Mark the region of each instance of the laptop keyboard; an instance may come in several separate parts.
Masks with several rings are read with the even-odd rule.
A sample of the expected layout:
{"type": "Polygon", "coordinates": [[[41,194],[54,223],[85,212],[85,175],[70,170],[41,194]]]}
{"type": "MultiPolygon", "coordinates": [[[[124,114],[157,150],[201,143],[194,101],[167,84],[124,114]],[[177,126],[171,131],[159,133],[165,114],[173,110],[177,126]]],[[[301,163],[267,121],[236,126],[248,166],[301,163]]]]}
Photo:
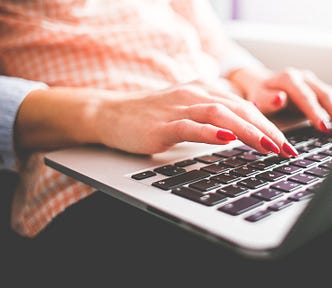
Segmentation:
{"type": "Polygon", "coordinates": [[[320,133],[311,127],[306,127],[286,134],[288,140],[295,146],[299,153],[299,157],[284,159],[273,153],[263,154],[248,146],[244,145],[230,149],[181,161],[131,175],[133,179],[140,181],[147,179],[151,180],[151,185],[165,191],[169,191],[178,196],[216,209],[220,212],[235,216],[243,214],[245,221],[256,222],[305,199],[310,199],[314,194],[317,188],[330,172],[332,167],[332,135],[320,133]],[[158,175],[160,180],[153,181],[158,175]]]}

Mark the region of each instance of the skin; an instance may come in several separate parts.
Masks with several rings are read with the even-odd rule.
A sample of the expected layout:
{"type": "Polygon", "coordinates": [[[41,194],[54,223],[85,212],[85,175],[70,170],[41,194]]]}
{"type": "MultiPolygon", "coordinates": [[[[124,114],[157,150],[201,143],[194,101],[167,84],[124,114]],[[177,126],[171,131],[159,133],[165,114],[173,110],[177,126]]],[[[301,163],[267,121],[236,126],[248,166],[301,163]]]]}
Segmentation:
{"type": "Polygon", "coordinates": [[[274,113],[289,106],[294,106],[306,116],[319,131],[327,132],[323,125],[330,129],[330,120],[332,116],[332,87],[319,79],[315,74],[310,71],[304,71],[292,68],[288,68],[281,71],[275,72],[265,69],[256,70],[252,69],[241,69],[230,74],[228,78],[241,90],[246,99],[255,103],[264,114],[269,114],[274,113]]]}
{"type": "Polygon", "coordinates": [[[260,140],[264,137],[279,147],[283,156],[290,157],[282,151],[282,146],[287,140],[281,131],[263,115],[253,103],[242,98],[232,92],[222,92],[220,87],[198,81],[159,91],[145,91],[137,93],[117,93],[99,89],[60,87],[54,87],[43,90],[37,90],[30,93],[23,102],[18,113],[15,127],[16,145],[18,150],[45,150],[89,143],[96,143],[133,153],[144,154],[152,154],[165,151],[178,143],[186,141],[226,145],[229,141],[218,138],[218,132],[234,133],[239,139],[262,153],[266,153],[270,151],[261,145],[260,140]]]}

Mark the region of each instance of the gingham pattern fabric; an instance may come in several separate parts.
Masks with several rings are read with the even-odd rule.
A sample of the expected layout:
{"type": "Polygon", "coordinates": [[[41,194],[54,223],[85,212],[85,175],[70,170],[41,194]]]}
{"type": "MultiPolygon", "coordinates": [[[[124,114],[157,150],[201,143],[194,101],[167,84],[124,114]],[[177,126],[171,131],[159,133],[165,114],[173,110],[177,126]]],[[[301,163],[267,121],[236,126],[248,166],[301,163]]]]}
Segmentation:
{"type": "MultiPolygon", "coordinates": [[[[160,0],[94,0],[90,1],[76,0],[18,0],[14,1],[0,0],[0,69],[1,74],[46,82],[50,86],[71,86],[103,88],[120,91],[136,91],[144,89],[161,89],[177,83],[187,82],[199,78],[217,78],[219,74],[219,55],[215,54],[216,47],[209,45],[216,42],[211,37],[216,34],[215,20],[207,1],[201,0],[176,0],[172,1],[160,0]],[[205,13],[204,21],[195,14],[199,10],[205,13]]],[[[28,156],[19,168],[20,174],[20,182],[14,197],[12,217],[12,227],[20,234],[27,237],[34,237],[55,217],[68,206],[93,193],[94,189],[57,172],[43,164],[43,153],[37,153],[28,156]]]]}

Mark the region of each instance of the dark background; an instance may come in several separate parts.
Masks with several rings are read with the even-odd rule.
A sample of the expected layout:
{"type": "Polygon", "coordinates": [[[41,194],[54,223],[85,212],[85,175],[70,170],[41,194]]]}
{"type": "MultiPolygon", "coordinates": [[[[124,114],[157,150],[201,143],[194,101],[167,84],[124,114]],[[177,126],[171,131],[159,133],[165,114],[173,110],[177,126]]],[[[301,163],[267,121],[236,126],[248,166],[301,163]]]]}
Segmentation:
{"type": "Polygon", "coordinates": [[[9,226],[11,198],[16,176],[8,173],[0,173],[1,191],[0,196],[1,214],[0,287],[22,287],[22,284],[28,287],[48,287],[55,284],[59,287],[79,286],[88,287],[221,287],[291,287],[292,285],[310,287],[331,286],[332,230],[324,234],[280,259],[270,260],[258,260],[246,258],[179,228],[160,219],[100,192],[96,192],[91,196],[68,208],[34,239],[23,238],[12,232],[9,226]]]}

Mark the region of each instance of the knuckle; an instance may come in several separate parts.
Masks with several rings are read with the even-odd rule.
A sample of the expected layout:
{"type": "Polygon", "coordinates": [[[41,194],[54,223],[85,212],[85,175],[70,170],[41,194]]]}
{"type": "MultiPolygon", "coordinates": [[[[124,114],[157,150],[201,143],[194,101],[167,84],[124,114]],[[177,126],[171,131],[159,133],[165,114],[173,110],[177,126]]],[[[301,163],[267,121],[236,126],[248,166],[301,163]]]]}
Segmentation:
{"type": "Polygon", "coordinates": [[[298,72],[295,68],[291,67],[288,67],[281,72],[281,77],[283,81],[290,83],[294,83],[298,77],[298,72]]]}
{"type": "Polygon", "coordinates": [[[251,101],[244,101],[246,102],[242,103],[236,107],[236,111],[239,116],[240,114],[242,118],[249,119],[253,118],[253,116],[258,115],[256,114],[261,112],[256,108],[256,107],[251,101]]]}
{"type": "Polygon", "coordinates": [[[182,119],[175,122],[175,132],[177,136],[177,137],[180,141],[183,137],[184,132],[185,130],[188,126],[190,122],[190,120],[186,119],[182,119]]]}
{"type": "Polygon", "coordinates": [[[204,139],[209,140],[209,136],[213,130],[213,125],[209,124],[203,124],[205,125],[201,125],[199,129],[199,134],[200,138],[204,139]]]}
{"type": "Polygon", "coordinates": [[[215,104],[210,104],[206,106],[205,112],[208,120],[212,121],[213,120],[217,118],[215,117],[220,117],[220,116],[222,113],[221,105],[215,104]]]}

